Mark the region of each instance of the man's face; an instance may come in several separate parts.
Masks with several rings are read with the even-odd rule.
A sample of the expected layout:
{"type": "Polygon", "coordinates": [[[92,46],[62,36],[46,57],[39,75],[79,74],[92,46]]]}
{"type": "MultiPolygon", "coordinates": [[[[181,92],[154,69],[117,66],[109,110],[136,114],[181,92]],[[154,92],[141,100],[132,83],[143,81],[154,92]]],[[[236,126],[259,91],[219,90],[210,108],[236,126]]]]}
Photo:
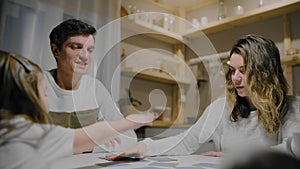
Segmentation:
{"type": "Polygon", "coordinates": [[[92,60],[92,54],[94,50],[94,39],[92,35],[79,35],[68,38],[63,44],[63,46],[57,57],[58,67],[66,73],[85,74],[92,60]]]}

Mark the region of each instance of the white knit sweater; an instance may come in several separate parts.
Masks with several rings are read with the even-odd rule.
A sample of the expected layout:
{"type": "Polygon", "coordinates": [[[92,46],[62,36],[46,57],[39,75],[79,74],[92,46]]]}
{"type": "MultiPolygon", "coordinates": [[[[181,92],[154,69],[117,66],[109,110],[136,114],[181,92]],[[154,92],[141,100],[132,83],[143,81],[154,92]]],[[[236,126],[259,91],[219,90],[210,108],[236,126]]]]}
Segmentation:
{"type": "Polygon", "coordinates": [[[270,146],[281,149],[285,147],[285,142],[287,137],[291,136],[293,132],[300,129],[300,97],[289,97],[287,102],[289,110],[282,118],[283,123],[279,132],[275,134],[266,134],[262,126],[258,122],[257,111],[252,111],[248,118],[244,118],[236,122],[230,122],[228,110],[226,107],[226,98],[221,98],[216,100],[206,108],[203,114],[196,123],[183,133],[170,137],[158,140],[153,140],[148,138],[143,141],[147,146],[146,156],[163,155],[185,155],[193,153],[205,143],[211,140],[215,143],[217,150],[225,153],[246,146],[259,146],[270,147],[270,146]]]}

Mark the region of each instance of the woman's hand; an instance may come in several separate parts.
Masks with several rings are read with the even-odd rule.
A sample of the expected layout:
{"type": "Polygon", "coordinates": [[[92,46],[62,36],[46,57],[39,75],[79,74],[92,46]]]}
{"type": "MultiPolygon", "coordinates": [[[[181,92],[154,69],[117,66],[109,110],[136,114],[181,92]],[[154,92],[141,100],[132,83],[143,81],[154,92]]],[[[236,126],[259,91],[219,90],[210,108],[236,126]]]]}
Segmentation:
{"type": "Polygon", "coordinates": [[[223,153],[221,152],[209,151],[211,152],[206,152],[201,154],[201,155],[208,156],[219,157],[223,156],[223,153]]]}
{"type": "Polygon", "coordinates": [[[115,154],[107,155],[106,158],[107,160],[112,161],[117,161],[121,160],[125,158],[131,157],[132,158],[144,158],[144,157],[147,147],[145,143],[140,142],[134,146],[130,148],[124,152],[120,154],[115,154]]]}

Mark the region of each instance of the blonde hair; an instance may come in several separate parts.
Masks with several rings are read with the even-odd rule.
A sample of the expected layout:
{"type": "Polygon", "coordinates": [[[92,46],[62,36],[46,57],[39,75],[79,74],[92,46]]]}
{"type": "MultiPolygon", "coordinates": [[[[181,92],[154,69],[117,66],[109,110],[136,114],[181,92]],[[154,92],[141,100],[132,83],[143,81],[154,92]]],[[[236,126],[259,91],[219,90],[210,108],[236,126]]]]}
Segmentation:
{"type": "Polygon", "coordinates": [[[40,98],[39,91],[39,86],[44,77],[41,69],[35,64],[29,60],[17,54],[9,53],[4,51],[0,51],[0,94],[3,99],[0,99],[0,118],[1,122],[0,127],[7,129],[5,133],[1,133],[1,137],[6,134],[15,129],[16,126],[9,123],[9,120],[22,116],[33,123],[41,123],[43,124],[50,123],[50,119],[48,115],[47,109],[42,102],[40,98]]]}
{"type": "MultiPolygon", "coordinates": [[[[273,133],[279,130],[281,123],[280,115],[286,111],[286,108],[287,84],[286,80],[284,76],[280,61],[280,55],[278,49],[273,41],[256,35],[248,35],[238,41],[233,47],[230,53],[230,57],[233,53],[240,54],[244,59],[244,63],[246,67],[245,73],[246,83],[249,89],[249,96],[258,113],[258,118],[259,122],[268,133],[273,133]]],[[[246,98],[238,96],[233,84],[229,71],[226,75],[227,81],[227,93],[229,105],[231,106],[232,110],[230,117],[232,121],[237,121],[239,117],[247,118],[250,113],[250,107],[246,98]]]]}

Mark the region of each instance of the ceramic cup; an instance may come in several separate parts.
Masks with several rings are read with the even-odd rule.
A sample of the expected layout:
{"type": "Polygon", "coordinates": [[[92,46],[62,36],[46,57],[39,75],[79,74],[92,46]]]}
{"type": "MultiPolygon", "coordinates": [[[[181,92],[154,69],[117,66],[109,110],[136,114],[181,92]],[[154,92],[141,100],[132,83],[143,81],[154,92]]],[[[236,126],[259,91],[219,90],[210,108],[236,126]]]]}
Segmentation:
{"type": "Polygon", "coordinates": [[[208,22],[208,18],[206,16],[202,16],[204,17],[201,17],[201,24],[202,26],[206,26],[208,22]]]}
{"type": "Polygon", "coordinates": [[[296,132],[292,134],[294,135],[293,136],[288,138],[287,143],[287,150],[293,154],[294,154],[296,158],[300,159],[300,132],[296,132]]]}

